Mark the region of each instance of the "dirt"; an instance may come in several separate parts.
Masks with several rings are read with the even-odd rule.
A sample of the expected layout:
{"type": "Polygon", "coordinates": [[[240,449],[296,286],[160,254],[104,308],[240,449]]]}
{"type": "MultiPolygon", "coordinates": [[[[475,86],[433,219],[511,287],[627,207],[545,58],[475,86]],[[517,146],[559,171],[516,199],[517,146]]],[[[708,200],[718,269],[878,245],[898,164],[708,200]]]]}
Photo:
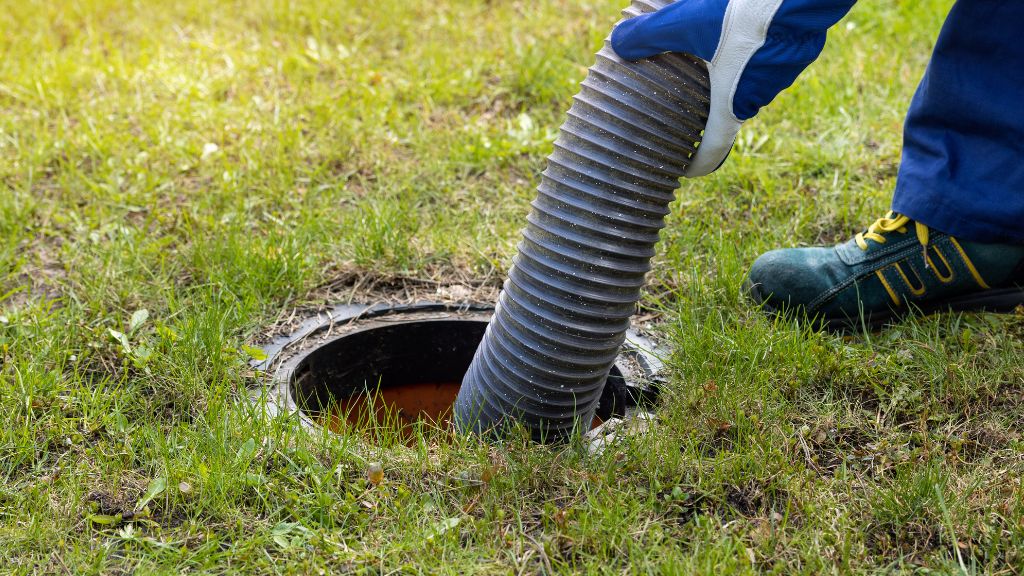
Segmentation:
{"type": "Polygon", "coordinates": [[[502,278],[495,274],[481,279],[459,270],[442,270],[432,275],[445,280],[432,278],[416,278],[346,268],[334,272],[333,278],[314,290],[303,299],[304,303],[294,308],[283,310],[279,316],[257,336],[255,345],[292,332],[297,329],[303,320],[327,311],[339,304],[383,304],[402,305],[425,301],[457,305],[470,304],[493,303],[497,300],[502,278]]]}

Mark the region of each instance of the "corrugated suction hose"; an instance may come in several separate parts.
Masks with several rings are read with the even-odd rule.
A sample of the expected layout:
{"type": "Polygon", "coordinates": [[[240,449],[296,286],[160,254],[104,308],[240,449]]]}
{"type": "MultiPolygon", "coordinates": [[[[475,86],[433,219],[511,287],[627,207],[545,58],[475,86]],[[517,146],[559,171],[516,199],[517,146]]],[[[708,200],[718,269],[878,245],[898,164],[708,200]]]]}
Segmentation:
{"type": "MultiPolygon", "coordinates": [[[[495,313],[464,379],[453,410],[460,426],[480,432],[495,431],[512,422],[523,423],[536,441],[559,441],[588,426],[633,315],[668,208],[706,123],[709,99],[708,78],[705,62],[685,54],[665,54],[631,63],[619,58],[606,40],[574,100],[554,146],[495,313]]],[[[668,0],[636,0],[623,14],[628,18],[670,4],[668,0]]]]}

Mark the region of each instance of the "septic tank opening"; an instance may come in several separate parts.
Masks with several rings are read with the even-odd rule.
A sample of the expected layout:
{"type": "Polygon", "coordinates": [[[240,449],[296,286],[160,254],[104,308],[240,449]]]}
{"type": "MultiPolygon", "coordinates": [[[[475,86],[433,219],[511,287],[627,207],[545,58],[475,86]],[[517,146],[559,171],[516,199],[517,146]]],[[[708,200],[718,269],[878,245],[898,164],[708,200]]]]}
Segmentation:
{"type": "MultiPolygon", "coordinates": [[[[447,414],[493,312],[491,305],[467,303],[453,304],[426,301],[407,304],[341,304],[300,321],[288,320],[293,332],[278,335],[260,346],[265,356],[250,362],[255,371],[272,374],[265,389],[253,391],[252,398],[272,415],[295,414],[302,426],[364,429],[374,427],[411,432],[413,422],[445,424],[447,414]]],[[[662,379],[663,366],[658,357],[664,353],[650,337],[631,329],[605,385],[597,411],[598,422],[653,408],[662,379]]]]}
{"type": "MultiPolygon", "coordinates": [[[[313,349],[297,362],[291,374],[291,394],[295,404],[315,421],[338,431],[347,426],[359,428],[389,428],[408,435],[417,421],[446,427],[450,422],[452,404],[487,325],[484,319],[428,319],[377,325],[355,330],[313,349]]],[[[600,402],[593,426],[614,416],[624,415],[627,404],[631,404],[621,371],[614,367],[600,402]]]]}

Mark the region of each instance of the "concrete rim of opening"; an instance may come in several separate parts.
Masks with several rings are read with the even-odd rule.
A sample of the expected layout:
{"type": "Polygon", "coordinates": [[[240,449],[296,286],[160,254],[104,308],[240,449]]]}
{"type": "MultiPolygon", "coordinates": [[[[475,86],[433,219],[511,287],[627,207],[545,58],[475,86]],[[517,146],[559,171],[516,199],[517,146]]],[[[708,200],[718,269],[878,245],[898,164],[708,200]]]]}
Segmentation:
{"type": "MultiPolygon", "coordinates": [[[[260,347],[266,357],[249,363],[255,370],[269,376],[266,385],[252,393],[253,401],[264,402],[269,416],[295,414],[304,427],[320,428],[315,417],[296,398],[295,373],[309,357],[325,346],[351,335],[382,327],[427,321],[454,320],[488,322],[494,310],[492,305],[472,303],[458,305],[435,302],[421,302],[413,304],[343,304],[306,319],[291,334],[279,336],[260,347]]],[[[659,358],[663,352],[650,337],[631,329],[614,365],[615,377],[622,377],[614,384],[621,390],[628,392],[624,410],[626,418],[639,410],[651,410],[663,380],[664,365],[659,358]]]]}

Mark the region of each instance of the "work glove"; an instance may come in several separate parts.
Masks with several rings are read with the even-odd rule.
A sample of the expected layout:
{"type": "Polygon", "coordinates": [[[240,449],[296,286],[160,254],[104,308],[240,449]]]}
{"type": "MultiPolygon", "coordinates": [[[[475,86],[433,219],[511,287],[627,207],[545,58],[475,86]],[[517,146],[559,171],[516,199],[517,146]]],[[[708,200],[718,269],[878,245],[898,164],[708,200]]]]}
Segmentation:
{"type": "Polygon", "coordinates": [[[805,67],[815,60],[823,48],[827,30],[848,12],[856,0],[679,0],[657,11],[623,21],[612,31],[611,44],[617,54],[627,60],[635,60],[666,52],[684,52],[706,60],[710,79],[710,111],[702,140],[684,176],[693,177],[710,174],[724,162],[744,121],[752,117],[781,91],[790,86],[805,67]]]}

